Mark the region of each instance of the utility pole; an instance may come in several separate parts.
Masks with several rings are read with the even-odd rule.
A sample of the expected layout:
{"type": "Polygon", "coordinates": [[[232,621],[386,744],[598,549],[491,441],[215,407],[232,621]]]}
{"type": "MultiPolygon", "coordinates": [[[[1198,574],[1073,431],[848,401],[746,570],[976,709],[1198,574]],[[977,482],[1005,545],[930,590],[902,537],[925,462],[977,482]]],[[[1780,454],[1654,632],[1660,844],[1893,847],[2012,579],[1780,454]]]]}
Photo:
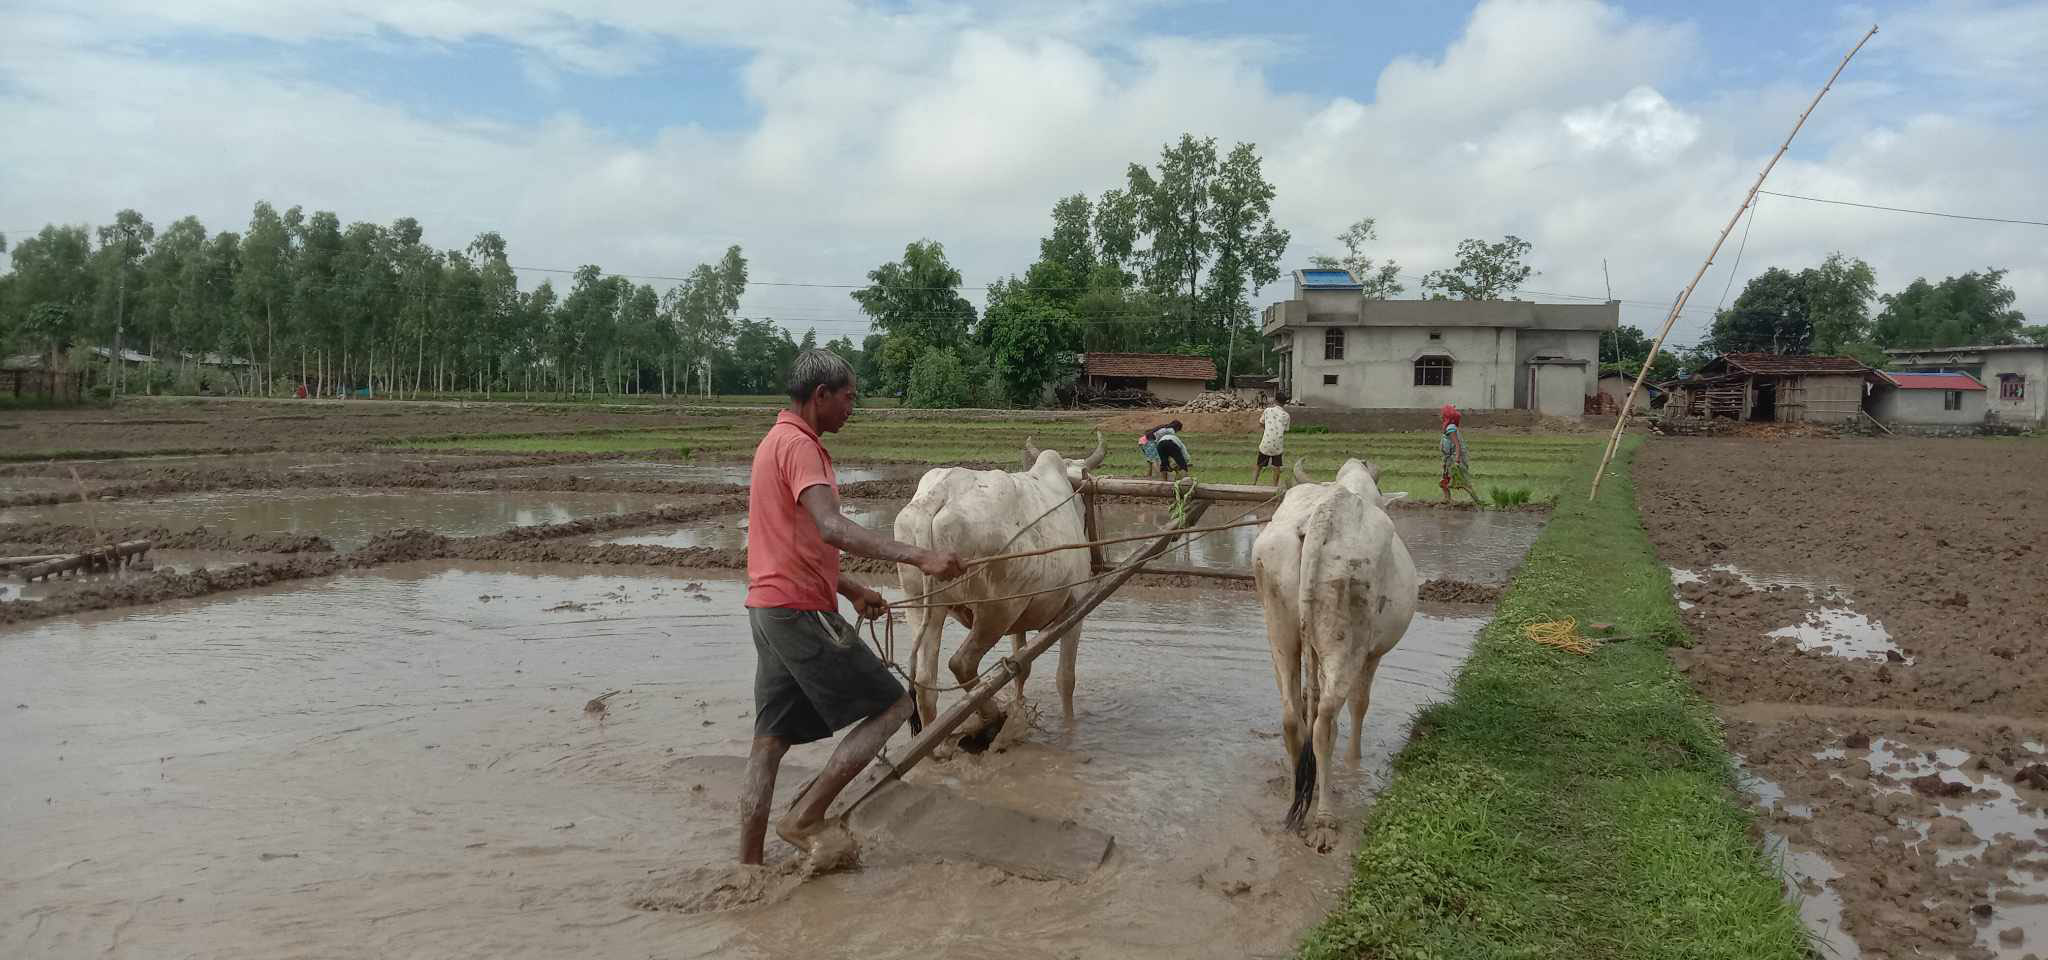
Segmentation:
{"type": "Polygon", "coordinates": [[[116,400],[120,397],[125,377],[125,370],[122,354],[122,344],[125,314],[125,265],[116,265],[119,272],[117,276],[116,329],[115,330],[112,359],[114,366],[113,384],[111,394],[116,400]]]}

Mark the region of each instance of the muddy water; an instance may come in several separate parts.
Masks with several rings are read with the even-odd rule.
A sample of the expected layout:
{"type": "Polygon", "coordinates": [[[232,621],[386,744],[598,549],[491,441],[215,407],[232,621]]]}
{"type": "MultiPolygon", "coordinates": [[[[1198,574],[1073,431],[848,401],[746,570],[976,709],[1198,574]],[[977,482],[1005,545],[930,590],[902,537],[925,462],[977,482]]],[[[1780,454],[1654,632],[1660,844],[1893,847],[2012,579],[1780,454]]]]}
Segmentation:
{"type": "MultiPolygon", "coordinates": [[[[1389,512],[1423,579],[1445,578],[1477,582],[1504,581],[1540,534],[1545,517],[1533,512],[1397,509],[1389,512]]],[[[1157,561],[1161,565],[1191,566],[1248,572],[1259,527],[1250,526],[1203,535],[1168,552],[1157,561]]],[[[746,515],[736,514],[689,526],[606,536],[604,542],[685,547],[744,548],[746,515]]],[[[1148,532],[1168,525],[1166,508],[1124,504],[1107,504],[1102,507],[1102,537],[1112,537],[1148,532]]],[[[847,516],[871,528],[890,530],[900,505],[847,501],[847,516]]],[[[1106,546],[1106,557],[1113,563],[1143,544],[1106,546]]],[[[1225,510],[1213,507],[1210,516],[1216,524],[1237,518],[1244,510],[1225,510]]]]}
{"type": "MultiPolygon", "coordinates": [[[[743,754],[750,734],[752,656],[736,581],[688,582],[654,572],[415,566],[0,633],[0,877],[0,956],[514,955],[1161,957],[1283,955],[1343,889],[1349,851],[1318,855],[1274,829],[1286,806],[1276,698],[1258,609],[1245,598],[1128,590],[1103,606],[1085,630],[1075,722],[1061,722],[1046,663],[1030,686],[1048,705],[1009,751],[922,767],[914,778],[965,799],[1077,822],[1115,835],[1115,852],[1083,881],[1027,880],[975,862],[929,862],[914,850],[879,853],[857,871],[811,879],[778,905],[700,916],[636,908],[651,891],[689,887],[732,855],[732,780],[702,758],[743,754]],[[617,689],[602,722],[584,714],[587,699],[617,689]]],[[[1351,822],[1420,703],[1441,696],[1482,621],[1424,613],[1380,671],[1361,770],[1339,774],[1351,822]]],[[[788,763],[816,768],[829,745],[796,749],[788,763]]]]}
{"type": "MultiPolygon", "coordinates": [[[[684,464],[649,461],[619,460],[504,468],[478,472],[477,476],[516,478],[581,478],[632,480],[657,480],[684,483],[725,483],[744,486],[749,482],[751,466],[745,463],[684,464]]],[[[843,484],[878,480],[916,478],[929,468],[924,465],[908,465],[840,466],[836,468],[837,480],[843,484]]]]}
{"type": "Polygon", "coordinates": [[[110,526],[159,525],[179,529],[203,525],[231,534],[318,533],[343,551],[360,546],[376,533],[407,527],[422,527],[447,536],[470,536],[500,531],[508,527],[558,523],[583,517],[645,510],[676,498],[652,494],[581,492],[463,491],[240,491],[184,495],[162,499],[65,504],[0,510],[0,522],[42,521],[110,526]]]}

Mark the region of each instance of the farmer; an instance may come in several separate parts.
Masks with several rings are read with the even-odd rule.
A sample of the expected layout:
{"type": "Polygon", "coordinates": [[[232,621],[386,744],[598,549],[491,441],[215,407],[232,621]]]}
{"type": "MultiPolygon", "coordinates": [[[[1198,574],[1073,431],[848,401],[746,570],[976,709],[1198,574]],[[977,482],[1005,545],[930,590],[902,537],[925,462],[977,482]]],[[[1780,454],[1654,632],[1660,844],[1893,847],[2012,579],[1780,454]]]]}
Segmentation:
{"type": "Polygon", "coordinates": [[[1172,480],[1176,469],[1184,475],[1191,473],[1185,442],[1179,437],[1178,431],[1184,427],[1181,421],[1173,420],[1147,430],[1145,435],[1151,438],[1156,445],[1161,462],[1162,475],[1163,479],[1172,480]]]}
{"type": "Polygon", "coordinates": [[[1458,425],[1462,416],[1453,404],[1445,404],[1441,409],[1440,414],[1443,430],[1440,442],[1442,457],[1442,473],[1440,484],[1444,503],[1449,503],[1452,499],[1451,491],[1455,488],[1463,488],[1476,504],[1479,499],[1471,483],[1467,453],[1458,425]]]}
{"type": "Polygon", "coordinates": [[[1157,445],[1148,431],[1138,438],[1141,454],[1146,462],[1146,477],[1151,479],[1156,469],[1160,467],[1161,460],[1157,445]]]}
{"type": "Polygon", "coordinates": [[[822,849],[851,850],[852,839],[843,826],[823,820],[829,805],[912,713],[912,701],[882,661],[864,645],[837,611],[837,596],[845,596],[863,619],[888,615],[883,596],[839,572],[840,552],[915,565],[933,578],[952,579],[966,572],[960,557],[949,551],[928,551],[882,536],[850,521],[841,515],[832,461],[819,438],[844,426],[856,400],[853,369],[836,354],[815,348],[798,354],[785,381],[791,402],[755,450],[750,484],[747,606],[757,658],[754,735],[741,800],[741,864],[761,864],[769,809],[780,761],[790,746],[824,739],[852,724],[812,786],[776,824],[777,835],[815,857],[822,849]]]}
{"type": "Polygon", "coordinates": [[[1274,394],[1261,414],[1263,430],[1262,437],[1257,449],[1257,463],[1253,483],[1257,485],[1265,467],[1270,465],[1275,471],[1275,484],[1281,482],[1281,471],[1283,460],[1284,437],[1291,423],[1291,418],[1281,405],[1278,395],[1274,394]]]}

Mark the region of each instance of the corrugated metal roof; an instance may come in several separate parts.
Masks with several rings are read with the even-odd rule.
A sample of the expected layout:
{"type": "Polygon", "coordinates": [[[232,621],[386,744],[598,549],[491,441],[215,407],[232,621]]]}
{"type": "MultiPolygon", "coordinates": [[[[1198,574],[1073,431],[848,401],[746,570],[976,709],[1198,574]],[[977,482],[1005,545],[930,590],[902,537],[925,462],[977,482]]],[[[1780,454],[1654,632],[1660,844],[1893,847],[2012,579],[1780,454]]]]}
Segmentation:
{"type": "Polygon", "coordinates": [[[1881,376],[1900,389],[1909,389],[1969,391],[1985,391],[1986,386],[1967,374],[1954,372],[1934,373],[1899,372],[1880,372],[1881,376]]]}
{"type": "Polygon", "coordinates": [[[1133,377],[1208,381],[1216,378],[1216,371],[1213,361],[1206,357],[1164,354],[1126,353],[1088,353],[1083,355],[1082,366],[1086,376],[1133,377]]]}
{"type": "Polygon", "coordinates": [[[1751,373],[1766,374],[1856,374],[1869,372],[1865,365],[1852,357],[1840,356],[1781,355],[1765,353],[1726,353],[1719,358],[1733,368],[1751,373]]]}

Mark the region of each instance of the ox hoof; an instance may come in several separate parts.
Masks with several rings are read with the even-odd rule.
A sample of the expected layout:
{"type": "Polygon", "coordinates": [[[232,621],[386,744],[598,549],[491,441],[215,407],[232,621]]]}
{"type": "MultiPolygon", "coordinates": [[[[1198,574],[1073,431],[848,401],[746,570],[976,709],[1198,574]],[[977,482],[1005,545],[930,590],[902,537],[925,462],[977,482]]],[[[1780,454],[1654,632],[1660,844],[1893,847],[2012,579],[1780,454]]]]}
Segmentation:
{"type": "Polygon", "coordinates": [[[1308,829],[1305,836],[1305,843],[1320,853],[1327,853],[1335,849],[1341,838],[1341,825],[1333,818],[1318,816],[1308,829]]]}
{"type": "Polygon", "coordinates": [[[1008,714],[997,714],[995,720],[982,722],[979,726],[964,733],[958,738],[957,743],[960,749],[968,753],[977,754],[983,753],[992,745],[1008,719],[1008,714]]]}

